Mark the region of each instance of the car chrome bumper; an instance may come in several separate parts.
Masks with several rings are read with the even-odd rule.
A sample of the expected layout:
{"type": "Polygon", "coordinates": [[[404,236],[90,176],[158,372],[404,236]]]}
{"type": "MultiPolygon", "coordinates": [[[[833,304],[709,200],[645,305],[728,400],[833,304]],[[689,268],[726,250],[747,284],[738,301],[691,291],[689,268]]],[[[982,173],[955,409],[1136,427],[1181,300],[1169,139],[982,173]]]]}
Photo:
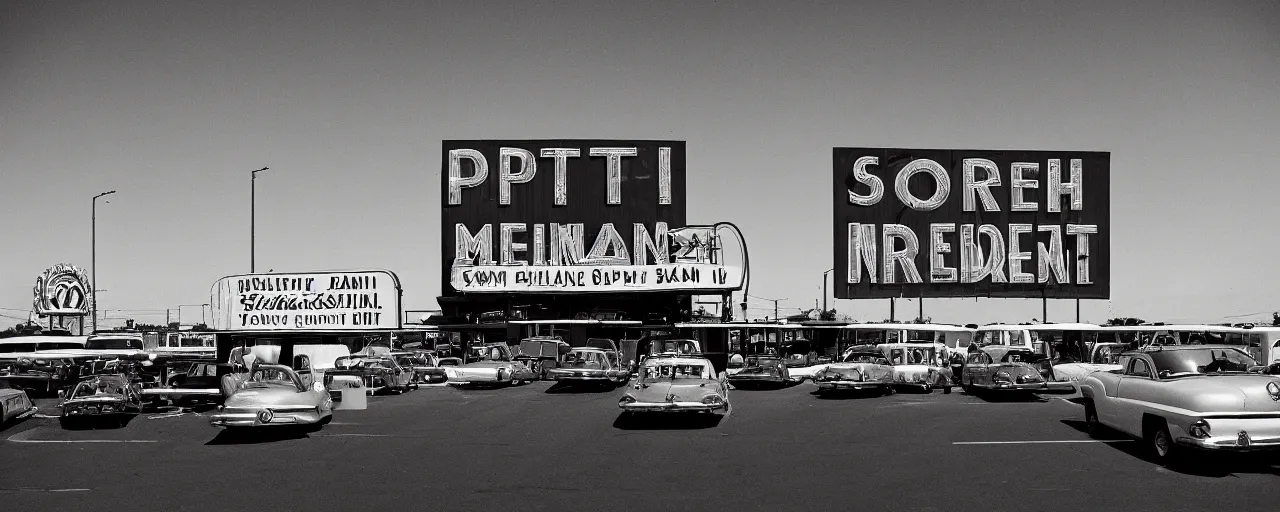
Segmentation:
{"type": "Polygon", "coordinates": [[[1274,436],[1243,439],[1239,434],[1230,436],[1218,436],[1206,438],[1180,437],[1175,439],[1176,444],[1207,450],[1239,452],[1265,450],[1280,450],[1280,437],[1274,436]]]}
{"type": "Polygon", "coordinates": [[[699,402],[671,402],[655,403],[634,402],[626,404],[620,404],[621,409],[628,412],[715,412],[728,409],[728,403],[710,404],[706,404],[699,402]]]}
{"type": "Polygon", "coordinates": [[[731,383],[736,382],[775,382],[780,383],[785,381],[785,378],[775,375],[770,375],[748,374],[746,375],[739,373],[733,375],[727,376],[727,380],[731,383]]]}
{"type": "Polygon", "coordinates": [[[1065,382],[1055,381],[1051,382],[1021,383],[1023,384],[1004,382],[1000,382],[984,389],[995,391],[1008,391],[1033,392],[1043,394],[1070,394],[1076,391],[1075,386],[1070,382],[1065,382]]]}
{"type": "Polygon", "coordinates": [[[820,390],[852,390],[875,389],[882,389],[889,386],[890,383],[879,381],[855,381],[839,380],[837,381],[820,381],[815,383],[820,390]]]}
{"type": "Polygon", "coordinates": [[[210,416],[210,425],[214,427],[260,427],[271,426],[316,424],[324,418],[319,412],[311,412],[286,412],[274,413],[268,422],[262,422],[259,418],[257,412],[220,412],[210,416]]]}
{"type": "Polygon", "coordinates": [[[548,370],[548,376],[557,381],[598,381],[611,380],[609,376],[602,372],[582,372],[571,370],[548,370]]]}

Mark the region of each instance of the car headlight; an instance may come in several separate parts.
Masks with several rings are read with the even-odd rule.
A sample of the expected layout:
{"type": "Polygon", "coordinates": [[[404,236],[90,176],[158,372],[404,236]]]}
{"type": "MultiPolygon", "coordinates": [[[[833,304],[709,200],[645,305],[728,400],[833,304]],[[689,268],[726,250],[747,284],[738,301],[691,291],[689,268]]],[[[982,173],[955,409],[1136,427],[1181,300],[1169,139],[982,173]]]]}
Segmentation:
{"type": "Polygon", "coordinates": [[[723,402],[723,398],[717,395],[710,395],[704,398],[700,401],[704,404],[718,404],[723,402]]]}
{"type": "Polygon", "coordinates": [[[637,401],[633,396],[629,395],[624,395],[619,401],[619,405],[623,405],[633,403],[637,401]]]}
{"type": "Polygon", "coordinates": [[[993,381],[1002,382],[1011,382],[1010,374],[1006,371],[998,371],[993,377],[993,381]]]}
{"type": "Polygon", "coordinates": [[[1039,375],[1031,374],[1026,374],[1017,376],[1017,383],[1031,383],[1038,382],[1042,379],[1039,375]]]}
{"type": "Polygon", "coordinates": [[[1280,401],[1280,382],[1274,381],[1267,384],[1266,388],[1272,399],[1276,401],[1280,401]]]}
{"type": "Polygon", "coordinates": [[[1196,421],[1190,425],[1188,431],[1190,435],[1196,438],[1201,438],[1201,439],[1210,437],[1210,427],[1206,420],[1201,419],[1196,421]]]}

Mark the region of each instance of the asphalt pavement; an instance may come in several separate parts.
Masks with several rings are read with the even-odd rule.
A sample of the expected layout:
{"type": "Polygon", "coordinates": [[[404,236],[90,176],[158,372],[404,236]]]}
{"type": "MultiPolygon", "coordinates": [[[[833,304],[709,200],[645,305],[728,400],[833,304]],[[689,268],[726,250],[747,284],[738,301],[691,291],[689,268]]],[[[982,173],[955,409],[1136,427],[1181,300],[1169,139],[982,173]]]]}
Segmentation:
{"type": "Polygon", "coordinates": [[[722,510],[1051,511],[1275,511],[1280,505],[1280,457],[1211,457],[1186,468],[1166,469],[1142,459],[1136,443],[1115,436],[1092,438],[1082,431],[1082,407],[1057,397],[1033,401],[992,401],[960,392],[829,399],[813,396],[811,383],[773,391],[732,390],[732,413],[718,422],[678,419],[622,423],[616,403],[623,391],[575,392],[545,382],[504,389],[423,388],[406,394],[372,398],[366,411],[336,411],[333,422],[316,433],[239,439],[208,425],[206,412],[160,411],[138,416],[121,429],[63,430],[52,417],[36,417],[0,430],[0,502],[5,510],[276,510],[337,511],[411,510],[702,511],[722,510]]]}

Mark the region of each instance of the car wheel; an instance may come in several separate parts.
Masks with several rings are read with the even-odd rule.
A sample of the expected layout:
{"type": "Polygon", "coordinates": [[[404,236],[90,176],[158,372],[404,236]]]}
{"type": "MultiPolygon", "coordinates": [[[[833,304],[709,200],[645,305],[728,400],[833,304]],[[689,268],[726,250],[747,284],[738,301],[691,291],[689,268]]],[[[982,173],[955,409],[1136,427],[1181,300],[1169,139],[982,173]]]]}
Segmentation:
{"type": "Polygon", "coordinates": [[[1154,462],[1163,465],[1168,465],[1177,459],[1179,450],[1168,430],[1165,420],[1152,420],[1148,426],[1144,437],[1147,447],[1148,454],[1154,462]]]}
{"type": "Polygon", "coordinates": [[[1097,435],[1101,429],[1101,425],[1098,419],[1096,409],[1092,399],[1084,398],[1085,416],[1085,421],[1089,436],[1097,435]]]}

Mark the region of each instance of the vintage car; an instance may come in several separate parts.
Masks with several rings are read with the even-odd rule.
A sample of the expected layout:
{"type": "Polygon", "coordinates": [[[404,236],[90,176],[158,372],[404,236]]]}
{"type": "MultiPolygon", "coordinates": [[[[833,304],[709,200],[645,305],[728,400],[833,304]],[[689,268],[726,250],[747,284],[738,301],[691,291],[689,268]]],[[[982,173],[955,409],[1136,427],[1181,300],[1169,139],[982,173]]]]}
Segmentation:
{"type": "Polygon", "coordinates": [[[560,362],[559,367],[546,370],[547,374],[551,379],[562,382],[575,383],[595,383],[613,386],[625,384],[630,377],[629,368],[617,366],[616,359],[611,359],[608,352],[598,348],[588,347],[578,347],[565,354],[560,362]]]}
{"type": "Polygon", "coordinates": [[[776,356],[768,355],[753,355],[747,357],[741,369],[727,376],[727,381],[735,387],[743,388],[767,385],[784,386],[794,381],[784,360],[776,356]]]}
{"type": "Polygon", "coordinates": [[[626,357],[618,344],[611,339],[605,338],[589,338],[584,345],[585,347],[594,348],[604,351],[607,357],[614,366],[625,369],[630,373],[635,372],[635,359],[626,357]]]}
{"type": "Polygon", "coordinates": [[[12,421],[16,421],[24,419],[36,413],[37,409],[25,391],[17,389],[6,389],[0,388],[0,425],[4,425],[12,421]]]}
{"type": "Polygon", "coordinates": [[[888,343],[877,345],[877,348],[889,362],[893,369],[893,382],[895,387],[902,388],[918,389],[928,393],[941,388],[945,394],[951,393],[953,381],[948,361],[942,359],[942,354],[947,350],[944,343],[934,343],[888,343]]]}
{"type": "Polygon", "coordinates": [[[412,351],[397,351],[387,354],[396,360],[396,364],[409,369],[413,372],[414,383],[444,383],[447,379],[445,371],[440,365],[434,351],[424,350],[416,350],[412,351]]]}
{"type": "MultiPolygon", "coordinates": [[[[202,403],[220,403],[223,398],[220,388],[220,380],[221,376],[231,372],[231,365],[204,361],[187,362],[184,369],[169,377],[167,389],[169,393],[160,395],[160,398],[169,400],[175,406],[184,407],[202,403]]],[[[148,390],[144,390],[144,395],[149,394],[148,390]]]]}
{"type": "Polygon", "coordinates": [[[635,385],[627,391],[618,403],[624,414],[663,412],[694,412],[724,415],[730,411],[729,390],[726,376],[723,372],[717,375],[711,362],[703,357],[678,356],[655,356],[647,358],[641,366],[640,375],[635,385]]]}
{"type": "Polygon", "coordinates": [[[1151,458],[1160,463],[1167,463],[1186,453],[1182,447],[1228,451],[1243,451],[1280,448],[1280,377],[1253,373],[1261,369],[1251,357],[1238,347],[1225,345],[1183,345],[1179,346],[1155,346],[1121,355],[1122,370],[1091,373],[1080,382],[1086,424],[1093,428],[1105,426],[1141,440],[1151,458]]]}
{"type": "Polygon", "coordinates": [[[337,358],[333,369],[326,372],[326,377],[331,377],[330,381],[341,381],[343,376],[348,378],[355,377],[361,379],[369,393],[375,393],[386,390],[402,393],[417,387],[414,370],[410,367],[401,366],[394,357],[387,355],[360,355],[355,354],[337,358]]]}
{"type": "Polygon", "coordinates": [[[54,395],[56,391],[68,387],[79,380],[80,368],[72,359],[55,357],[28,357],[24,356],[0,363],[0,380],[11,388],[27,390],[33,394],[54,395]]]}
{"type": "Polygon", "coordinates": [[[140,384],[131,382],[127,375],[95,375],[80,381],[69,392],[59,391],[61,413],[60,420],[64,428],[83,421],[106,419],[114,421],[117,426],[123,426],[129,416],[141,413],[143,407],[140,384]]]}
{"type": "Polygon", "coordinates": [[[1075,386],[1070,382],[1058,381],[1054,379],[1053,366],[1048,357],[1027,347],[1000,345],[988,345],[969,354],[961,378],[961,386],[969,394],[989,391],[1044,394],[1058,393],[1069,394],[1075,392],[1075,386]]]}
{"type": "Polygon", "coordinates": [[[557,336],[536,336],[521,340],[513,360],[525,365],[541,380],[551,379],[550,370],[557,368],[561,358],[573,349],[570,345],[557,336]]]}
{"type": "Polygon", "coordinates": [[[321,426],[332,420],[333,400],[322,382],[305,382],[315,378],[309,374],[306,380],[287,366],[275,364],[259,364],[251,366],[244,379],[237,379],[236,387],[210,418],[210,426],[227,428],[236,427],[301,426],[306,425],[321,426]]]}
{"type": "Polygon", "coordinates": [[[504,343],[492,343],[472,347],[466,364],[445,368],[449,385],[469,385],[476,384],[499,385],[509,385],[524,384],[539,378],[523,361],[514,360],[508,345],[504,343]]]}
{"type": "Polygon", "coordinates": [[[697,340],[667,336],[643,337],[637,344],[637,355],[640,365],[648,358],[652,357],[681,356],[689,356],[700,357],[701,347],[697,340]]]}
{"type": "Polygon", "coordinates": [[[1120,355],[1130,350],[1129,343],[1094,343],[1089,348],[1089,355],[1083,362],[1065,358],[1056,360],[1053,364],[1053,379],[1057,381],[1078,382],[1089,374],[1098,371],[1114,371],[1122,368],[1118,363],[1120,355]]]}
{"type": "Polygon", "coordinates": [[[853,346],[844,352],[842,362],[832,363],[815,373],[812,379],[820,392],[851,390],[878,390],[885,394],[893,394],[895,379],[894,368],[880,349],[872,345],[853,346]]]}

